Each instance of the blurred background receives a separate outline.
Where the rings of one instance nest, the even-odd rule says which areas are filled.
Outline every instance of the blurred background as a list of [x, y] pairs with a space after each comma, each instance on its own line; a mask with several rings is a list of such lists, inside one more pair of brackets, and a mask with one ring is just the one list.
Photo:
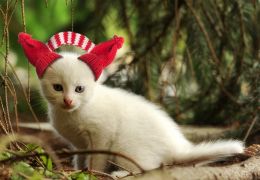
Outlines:
[[24, 31], [30, 34], [36, 39], [46, 42], [55, 33], [65, 31], [73, 31], [84, 34], [96, 44], [109, 39], [115, 34], [125, 37], [124, 47], [120, 51], [114, 63], [103, 75], [102, 82], [110, 86], [120, 87], [141, 95], [161, 106], [180, 124], [230, 127], [236, 131], [229, 132], [233, 137], [244, 138], [250, 126], [253, 127], [249, 134], [253, 143], [260, 137], [259, 113], [260, 75], [260, 8], [258, 0], [211, 0], [207, 1], [199, 0], [108, 0], [83, 1], [71, 0], [40, 0], [36, 1], [30, 0], [0, 0], [1, 19], [0, 24], [0, 76], [0, 119], [1, 125], [0, 130], [5, 133], [17, 130], [19, 122], [28, 122], [47, 121], [47, 111], [45, 102], [39, 94], [39, 83], [33, 66], [29, 65], [17, 40], [18, 33]]

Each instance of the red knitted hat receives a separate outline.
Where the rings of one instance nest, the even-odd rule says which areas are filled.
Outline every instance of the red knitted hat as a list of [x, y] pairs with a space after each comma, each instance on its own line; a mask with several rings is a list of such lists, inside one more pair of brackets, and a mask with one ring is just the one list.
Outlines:
[[95, 80], [97, 80], [101, 74], [104, 68], [108, 66], [113, 60], [116, 54], [118, 49], [122, 47], [124, 41], [125, 40], [121, 37], [114, 36], [114, 38], [108, 41], [99, 44], [95, 46], [95, 44], [91, 42], [88, 38], [83, 35], [77, 33], [71, 32], [61, 32], [51, 37], [47, 44], [45, 44], [37, 40], [32, 39], [31, 36], [25, 33], [19, 33], [18, 38], [19, 43], [22, 45], [24, 52], [28, 59], [31, 64], [35, 66], [38, 77], [41, 78], [43, 75], [47, 67], [54, 61], [62, 56], [53, 51], [63, 45], [73, 45], [77, 46], [86, 51], [86, 53], [78, 58], [87, 64], [91, 69], [95, 77]]

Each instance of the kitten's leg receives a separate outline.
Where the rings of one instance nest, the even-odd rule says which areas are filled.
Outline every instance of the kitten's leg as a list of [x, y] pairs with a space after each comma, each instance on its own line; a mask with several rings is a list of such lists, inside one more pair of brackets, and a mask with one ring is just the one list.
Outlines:
[[107, 164], [107, 162], [108, 156], [106, 155], [91, 155], [90, 158], [89, 156], [87, 161], [88, 161], [87, 165], [88, 163], [88, 168], [96, 170], [103, 172], [106, 170], [108, 162]]
[[86, 155], [75, 155], [73, 160], [74, 168], [78, 170], [81, 170], [86, 168]]

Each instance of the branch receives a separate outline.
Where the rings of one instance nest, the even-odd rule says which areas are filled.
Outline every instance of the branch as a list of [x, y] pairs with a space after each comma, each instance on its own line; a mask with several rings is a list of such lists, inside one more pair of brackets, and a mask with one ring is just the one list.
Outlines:
[[191, 12], [195, 18], [196, 21], [200, 29], [204, 36], [209, 49], [214, 63], [217, 65], [219, 65], [219, 60], [217, 56], [213, 46], [211, 42], [210, 38], [205, 28], [203, 23], [198, 15], [194, 9], [189, 2], [186, 1], [188, 0], [185, 0], [186, 3]]
[[[99, 154], [103, 154], [115, 156], [123, 158], [129, 161], [135, 165], [140, 171], [142, 173], [146, 172], [145, 171], [136, 161], [129, 157], [125, 155], [118, 152], [114, 152], [105, 150], [76, 150], [72, 151], [64, 150], [60, 150], [62, 151], [51, 152], [51, 154], [54, 154], [62, 156], [70, 156], [84, 154], [93, 154], [91, 155]], [[17, 161], [30, 158], [31, 157], [48, 156], [49, 156], [50, 152], [38, 153], [34, 152], [34, 153], [22, 155], [16, 155], [7, 159], [2, 160], [1, 159], [0, 164]]]
[[216, 77], [215, 79], [215, 83], [216, 82], [223, 93], [235, 104], [239, 106], [241, 106], [241, 103], [236, 100], [236, 96], [235, 98], [225, 87], [223, 83], [223, 81], [221, 73], [219, 66], [220, 66], [220, 61], [216, 54], [216, 52], [211, 41], [208, 33], [205, 28], [203, 23], [199, 16], [195, 10], [188, 1], [189, 0], [185, 0], [185, 1], [187, 5], [194, 17], [202, 33], [203, 34], [210, 52], [213, 62], [215, 66], [214, 68], [216, 71], [217, 75], [221, 76], [219, 81]]

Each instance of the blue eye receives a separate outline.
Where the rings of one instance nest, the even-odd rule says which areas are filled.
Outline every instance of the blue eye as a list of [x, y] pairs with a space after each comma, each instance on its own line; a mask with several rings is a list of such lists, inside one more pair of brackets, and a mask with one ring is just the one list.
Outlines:
[[84, 86], [78, 86], [75, 88], [75, 92], [80, 93], [84, 92], [85, 88]]
[[62, 85], [58, 84], [53, 84], [53, 89], [56, 91], [63, 91], [63, 89]]

